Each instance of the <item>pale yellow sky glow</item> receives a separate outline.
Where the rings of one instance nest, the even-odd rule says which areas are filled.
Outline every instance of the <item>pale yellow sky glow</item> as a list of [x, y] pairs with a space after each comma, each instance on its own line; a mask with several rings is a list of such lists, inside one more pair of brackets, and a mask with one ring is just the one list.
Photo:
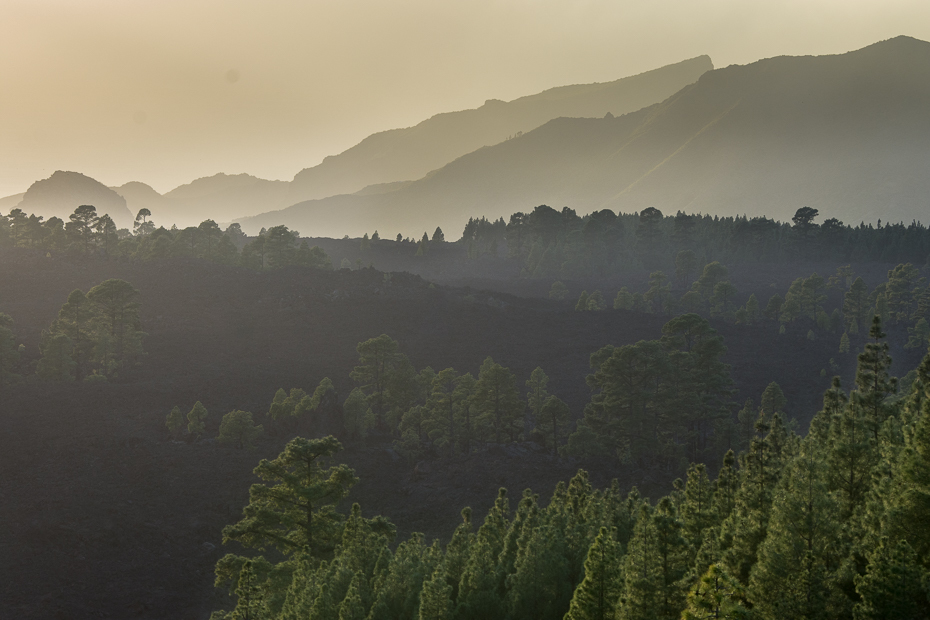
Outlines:
[[488, 97], [508, 100], [558, 85], [612, 80], [706, 53], [718, 67], [776, 55], [841, 53], [902, 34], [930, 41], [930, 2], [711, 0], [343, 0], [335, 3], [304, 0], [60, 0], [0, 0], [0, 197], [19, 192], [58, 169], [80, 171], [112, 186], [139, 179], [164, 192], [195, 178], [221, 172], [246, 172], [266, 178], [290, 180], [296, 172], [353, 145], [371, 132], [414, 124], [438, 112], [480, 106]]

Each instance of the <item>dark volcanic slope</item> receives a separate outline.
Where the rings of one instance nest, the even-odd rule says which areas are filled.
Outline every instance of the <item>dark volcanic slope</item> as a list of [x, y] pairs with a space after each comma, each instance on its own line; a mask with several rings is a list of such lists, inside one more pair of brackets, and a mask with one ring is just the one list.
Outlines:
[[[415, 365], [475, 372], [486, 354], [513, 369], [522, 385], [533, 368], [541, 365], [551, 377], [550, 391], [563, 397], [578, 415], [588, 397], [584, 381], [590, 353], [607, 343], [622, 344], [659, 336], [665, 318], [624, 312], [576, 313], [568, 305], [496, 295], [506, 306], [489, 305], [486, 293], [474, 292], [474, 302], [463, 299], [468, 291], [430, 287], [420, 279], [395, 273], [389, 286], [376, 270], [328, 273], [296, 269], [263, 274], [193, 261], [143, 265], [61, 261], [19, 251], [0, 254], [0, 310], [14, 317], [17, 339], [27, 347], [25, 365], [35, 361], [39, 337], [73, 288], [86, 289], [111, 276], [126, 279], [140, 289], [147, 355], [142, 366], [116, 384], [67, 386], [30, 382], [4, 391], [0, 407], [0, 524], [0, 618], [96, 617], [205, 618], [214, 602], [212, 567], [221, 555], [220, 529], [241, 513], [258, 459], [274, 457], [289, 437], [272, 434], [252, 454], [207, 442], [192, 445], [167, 441], [164, 417], [175, 403], [188, 410], [199, 398], [209, 411], [207, 436], [215, 436], [221, 415], [235, 408], [252, 410], [260, 422], [277, 387], [312, 389], [325, 375], [333, 379], [343, 399], [352, 387], [348, 377], [359, 341], [384, 332], [396, 338]], [[569, 478], [579, 463], [553, 461], [522, 447], [436, 465], [426, 477], [413, 478], [411, 467], [379, 445], [348, 445], [344, 457], [362, 480], [349, 499], [360, 502], [367, 514], [384, 513], [397, 523], [402, 537], [415, 530], [447, 538], [465, 504], [483, 513], [502, 484], [516, 494], [529, 485], [546, 498], [557, 480]], [[808, 419], [828, 381], [818, 374], [835, 352], [835, 342], [809, 341], [799, 332], [776, 337], [773, 329], [721, 326], [740, 391], [736, 400], [758, 395], [771, 379], [785, 387], [793, 412]], [[599, 485], [623, 471], [593, 465], [592, 478]], [[649, 491], [664, 481], [623, 479]], [[323, 419], [315, 427], [325, 432], [338, 428], [333, 420]]]
[[779, 57], [711, 71], [661, 104], [615, 119], [556, 119], [522, 137], [466, 155], [421, 180], [392, 193], [367, 196], [341, 196], [307, 202], [243, 221], [248, 230], [283, 223], [312, 236], [333, 236], [377, 229], [383, 234], [418, 234], [439, 225], [446, 231], [459, 231], [470, 216], [500, 217], [544, 203], [557, 208], [568, 205], [583, 213], [602, 208], [632, 212], [651, 205], [663, 210], [758, 215], [787, 219], [801, 206], [817, 207], [824, 217], [835, 217], [848, 222], [926, 219], [930, 173], [930, 43], [901, 37], [842, 55], [814, 57]]

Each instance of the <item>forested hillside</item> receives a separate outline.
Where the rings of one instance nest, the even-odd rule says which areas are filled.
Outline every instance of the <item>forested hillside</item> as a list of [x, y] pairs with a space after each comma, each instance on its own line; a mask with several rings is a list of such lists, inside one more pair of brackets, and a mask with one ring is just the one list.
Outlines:
[[[540, 206], [496, 222], [474, 217], [462, 232], [406, 238], [307, 239], [283, 225], [249, 238], [235, 225], [222, 229], [212, 221], [175, 231], [158, 225], [158, 213], [140, 209], [130, 232], [86, 204], [62, 220], [13, 211], [0, 219], [0, 368], [5, 433], [0, 438], [0, 506], [4, 616], [201, 617], [240, 605], [270, 617], [310, 608], [327, 618], [352, 613], [359, 617], [557, 617], [589, 613], [598, 560], [605, 572], [602, 610], [675, 617], [701, 583], [727, 584], [725, 606], [782, 614], [765, 595], [796, 572], [766, 564], [795, 539], [772, 537], [800, 517], [779, 513], [808, 477], [824, 494], [817, 500], [832, 524], [851, 524], [813, 560], [826, 617], [861, 617], [867, 605], [886, 610], [870, 589], [885, 569], [873, 551], [882, 547], [916, 580], [923, 571], [918, 543], [903, 535], [919, 559], [911, 561], [891, 509], [908, 503], [912, 486], [870, 486], [868, 472], [881, 463], [888, 481], [911, 475], [902, 455], [910, 454], [925, 378], [916, 370], [928, 347], [927, 229], [920, 225], [844, 225], [802, 207], [789, 224], [771, 220], [601, 211], [587, 216]], [[307, 450], [337, 469], [320, 477], [320, 531], [313, 534], [250, 491], [254, 467], [270, 486]], [[841, 494], [837, 459], [857, 460], [855, 500]], [[861, 439], [862, 459], [836, 442], [847, 432]], [[661, 572], [653, 562], [661, 532], [670, 546]]]

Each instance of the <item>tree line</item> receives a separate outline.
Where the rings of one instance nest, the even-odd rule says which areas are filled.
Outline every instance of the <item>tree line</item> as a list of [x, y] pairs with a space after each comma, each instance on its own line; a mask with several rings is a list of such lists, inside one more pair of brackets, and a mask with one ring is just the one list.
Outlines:
[[[696, 313], [738, 324], [750, 325], [768, 321], [778, 326], [780, 333], [785, 333], [788, 327], [799, 324], [811, 334], [840, 334], [840, 353], [848, 353], [851, 339], [863, 339], [870, 317], [880, 315], [884, 325], [906, 326], [908, 335], [907, 348], [922, 348], [930, 345], [930, 286], [919, 268], [910, 263], [899, 264], [887, 272], [887, 279], [871, 289], [849, 264], [838, 267], [835, 274], [825, 278], [816, 273], [795, 279], [784, 294], [775, 293], [763, 304], [753, 292], [743, 305], [737, 305], [738, 289], [730, 282], [728, 268], [715, 260], [703, 266], [699, 275], [679, 298], [674, 294], [671, 279], [662, 271], [651, 272], [649, 279], [650, 287], [644, 292], [632, 292], [623, 286], [613, 299], [612, 308], [653, 314]], [[676, 259], [675, 281], [686, 282], [696, 274], [698, 262], [692, 251], [682, 251]], [[589, 294], [585, 289], [575, 303], [575, 311], [599, 311], [608, 309], [608, 302], [598, 289]], [[842, 304], [829, 312], [824, 307], [829, 289], [843, 291]], [[549, 290], [550, 299], [565, 300], [569, 289], [560, 281], [555, 281]]]
[[870, 341], [860, 356], [854, 385], [848, 393], [836, 377], [804, 438], [787, 428], [780, 413], [763, 410], [754, 422], [748, 447], [738, 454], [728, 451], [714, 477], [704, 464], [692, 463], [684, 480], [674, 480], [670, 494], [651, 502], [634, 488], [624, 493], [615, 482], [607, 489], [594, 489], [582, 469], [568, 484], [560, 483], [545, 506], [531, 490], [525, 490], [513, 509], [505, 488], [479, 524], [468, 507], [447, 543], [426, 541], [419, 533], [395, 545], [396, 529], [384, 517], [364, 518], [357, 504], [344, 516], [335, 509], [358, 480], [347, 466], [330, 464], [342, 446], [333, 438], [292, 440], [275, 460], [260, 462], [242, 520], [223, 529], [223, 539], [266, 554], [225, 556], [217, 565], [217, 584], [234, 594], [233, 610], [214, 612], [213, 618], [301, 618], [458, 620], [490, 618], [548, 620], [675, 620], [679, 618], [844, 619], [930, 618], [930, 537], [926, 526], [930, 518], [930, 355], [901, 383], [888, 375], [890, 360], [879, 317], [870, 325]]
[[118, 229], [108, 214], [98, 215], [94, 205], [80, 205], [69, 217], [68, 223], [55, 216], [44, 221], [43, 216], [27, 215], [20, 209], [14, 209], [6, 216], [0, 215], [0, 247], [21, 247], [49, 252], [66, 253], [71, 256], [94, 256], [108, 259], [146, 261], [173, 258], [199, 258], [218, 263], [238, 265], [257, 270], [299, 265], [323, 269], [332, 269], [332, 260], [322, 249], [299, 238], [299, 233], [282, 225], [262, 230], [256, 237], [248, 238], [236, 222], [223, 230], [212, 220], [206, 220], [197, 226], [167, 229], [155, 226], [150, 209], [141, 209], [135, 219], [133, 230]]
[[616, 275], [636, 268], [674, 270], [674, 257], [689, 250], [705, 264], [716, 261], [743, 263], [770, 262], [792, 262], [798, 260], [834, 260], [838, 262], [909, 262], [924, 265], [930, 256], [930, 232], [923, 223], [871, 224], [847, 225], [833, 217], [817, 225], [818, 210], [806, 206], [798, 209], [791, 222], [780, 222], [764, 217], [724, 217], [678, 212], [673, 216], [667, 216], [653, 206], [631, 214], [618, 214], [606, 209], [582, 216], [566, 206], [560, 211], [541, 204], [529, 213], [518, 212], [511, 215], [508, 222], [471, 218], [465, 227], [461, 240], [468, 256], [474, 258], [506, 248], [507, 256], [521, 261], [523, 276], [539, 278], [589, 278]]

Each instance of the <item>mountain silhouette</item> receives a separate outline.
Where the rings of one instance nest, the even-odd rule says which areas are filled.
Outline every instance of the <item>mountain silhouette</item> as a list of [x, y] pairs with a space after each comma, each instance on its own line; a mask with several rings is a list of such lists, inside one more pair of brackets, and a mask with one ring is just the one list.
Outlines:
[[[478, 109], [439, 114], [413, 127], [374, 134], [343, 153], [326, 158], [319, 166], [303, 170], [291, 182], [267, 180], [244, 174], [219, 174], [194, 180], [162, 195], [142, 182], [131, 182], [111, 189], [124, 198], [133, 217], [142, 208], [149, 208], [157, 225], [187, 227], [209, 218], [219, 223], [283, 208], [303, 200], [348, 192], [371, 195], [387, 193], [401, 188], [459, 157], [483, 146], [496, 144], [562, 116], [600, 117], [625, 113], [662, 100], [714, 67], [707, 55], [611, 82], [557, 87], [509, 102], [490, 100]], [[13, 208], [20, 200], [17, 195], [0, 199], [0, 207]], [[62, 193], [60, 199], [74, 201]], [[132, 219], [120, 225], [131, 225]]]
[[481, 108], [438, 114], [412, 127], [388, 130], [371, 135], [355, 146], [337, 155], [328, 157], [319, 165], [299, 172], [291, 183], [290, 192], [291, 204], [297, 201], [355, 192], [367, 186], [421, 178], [429, 172], [483, 146], [497, 144], [511, 137], [534, 129], [550, 120], [560, 117], [602, 117], [609, 113], [615, 116], [634, 111], [665, 99], [713, 67], [709, 56], [701, 56], [640, 74], [605, 83], [562, 86], [511, 101], [488, 100]]
[[512, 140], [470, 153], [417, 181], [390, 193], [340, 196], [307, 202], [242, 221], [246, 230], [283, 223], [309, 235], [361, 234], [378, 228], [383, 236], [417, 234], [440, 225], [450, 239], [456, 237], [470, 216], [494, 218], [546, 204], [558, 208], [569, 206], [582, 213], [604, 208], [633, 212], [652, 205], [669, 214], [679, 210], [717, 214], [767, 215], [787, 220], [801, 206], [817, 207], [824, 218], [835, 217], [852, 224], [867, 221], [927, 220], [930, 172], [930, 43], [900, 36], [847, 54], [811, 57], [778, 57], [710, 71], [663, 102], [617, 118], [559, 118]]
[[[132, 181], [117, 187], [110, 187], [125, 199], [129, 210], [134, 216], [144, 207], [154, 214], [166, 214], [178, 208], [173, 203], [147, 184], [136, 181]], [[158, 225], [165, 224], [170, 226], [171, 222], [161, 222], [148, 218]]]
[[119, 228], [132, 228], [134, 217], [127, 207], [126, 200], [116, 192], [92, 178], [76, 172], [56, 171], [47, 179], [37, 181], [32, 184], [16, 206], [28, 214], [40, 214], [47, 218], [58, 217], [66, 222], [77, 207], [86, 204], [95, 206], [98, 215], [108, 214]]
[[153, 213], [153, 217], [182, 227], [196, 225], [207, 219], [213, 219], [218, 222], [227, 222], [238, 217], [254, 213], [269, 205], [278, 206], [288, 204], [288, 182], [263, 179], [246, 174], [238, 174], [232, 175], [221, 173], [212, 176], [201, 178], [180, 186], [164, 194], [168, 211], [160, 214]]

